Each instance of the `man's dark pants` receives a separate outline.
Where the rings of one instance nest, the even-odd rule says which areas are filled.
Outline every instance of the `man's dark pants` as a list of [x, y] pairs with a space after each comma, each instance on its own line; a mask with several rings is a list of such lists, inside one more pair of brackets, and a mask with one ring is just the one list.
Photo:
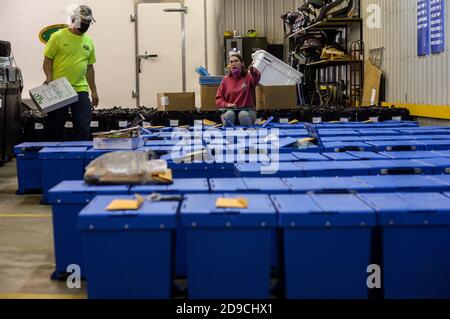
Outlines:
[[91, 103], [88, 92], [78, 92], [79, 97], [78, 101], [60, 109], [48, 113], [48, 118], [50, 123], [51, 137], [53, 141], [64, 141], [64, 130], [68, 115], [69, 107], [71, 111], [73, 120], [74, 139], [77, 141], [88, 141], [90, 138], [90, 127], [92, 116], [92, 110]]

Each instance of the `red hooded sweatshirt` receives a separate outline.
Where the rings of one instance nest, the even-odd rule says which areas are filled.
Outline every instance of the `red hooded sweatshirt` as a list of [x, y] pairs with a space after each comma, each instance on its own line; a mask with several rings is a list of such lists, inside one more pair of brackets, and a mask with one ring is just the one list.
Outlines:
[[216, 97], [216, 106], [220, 109], [228, 108], [227, 104], [236, 104], [237, 106], [232, 108], [255, 108], [255, 88], [259, 83], [261, 76], [260, 72], [255, 67], [250, 67], [249, 72], [243, 76], [233, 77], [231, 74], [225, 77], [219, 87]]

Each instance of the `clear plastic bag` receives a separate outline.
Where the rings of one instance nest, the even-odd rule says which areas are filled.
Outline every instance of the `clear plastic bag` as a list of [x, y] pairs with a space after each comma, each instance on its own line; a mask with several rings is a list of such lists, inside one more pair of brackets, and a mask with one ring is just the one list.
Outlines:
[[169, 171], [165, 160], [149, 160], [149, 153], [144, 152], [124, 151], [119, 152], [114, 152], [103, 155], [91, 162], [86, 168], [84, 179], [86, 183], [91, 184], [148, 184], [171, 183], [171, 178], [160, 178], [164, 175], [167, 175]]

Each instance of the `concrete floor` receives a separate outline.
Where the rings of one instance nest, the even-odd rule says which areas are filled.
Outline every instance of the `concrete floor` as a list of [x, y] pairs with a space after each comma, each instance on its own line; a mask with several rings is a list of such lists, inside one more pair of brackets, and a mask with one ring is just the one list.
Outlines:
[[86, 298], [84, 281], [81, 289], [69, 289], [65, 282], [59, 282], [50, 280], [54, 267], [51, 207], [39, 204], [42, 195], [15, 195], [17, 188], [16, 163], [13, 161], [0, 168], [0, 299], [65, 299]]

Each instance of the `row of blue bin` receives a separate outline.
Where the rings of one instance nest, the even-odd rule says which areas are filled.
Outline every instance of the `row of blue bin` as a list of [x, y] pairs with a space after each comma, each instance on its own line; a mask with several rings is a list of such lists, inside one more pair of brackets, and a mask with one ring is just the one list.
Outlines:
[[[62, 180], [81, 179], [84, 173], [84, 168], [94, 159], [110, 151], [93, 149], [88, 146], [90, 142], [83, 142], [55, 143], [49, 142], [45, 143], [25, 143], [14, 147], [17, 159], [17, 171], [19, 188], [18, 193], [22, 194], [32, 190], [44, 189], [44, 203], [47, 198], [47, 190]], [[363, 149], [360, 143], [348, 142], [334, 142], [326, 148], [332, 152], [316, 153], [309, 153], [304, 150], [297, 150], [290, 148], [281, 149], [282, 153], [278, 155], [260, 156], [259, 160], [267, 161], [267, 160], [285, 162], [318, 161], [329, 160], [341, 161], [358, 160], [401, 159], [442, 158], [450, 156], [450, 150], [430, 152], [423, 151], [381, 152], [379, 153], [371, 152], [351, 151], [352, 147]], [[162, 157], [169, 160], [169, 166], [174, 169], [176, 177], [193, 177], [192, 170], [196, 171], [196, 177], [210, 177], [215, 174], [220, 177], [234, 177], [233, 169], [237, 171], [239, 175], [247, 173], [243, 170], [252, 167], [257, 171], [250, 174], [259, 174], [258, 164], [243, 165], [239, 164], [235, 166], [231, 163], [192, 163], [176, 164], [170, 160], [170, 154]], [[437, 159], [430, 164], [437, 166], [435, 174], [440, 173], [448, 168]], [[298, 170], [293, 165], [281, 163], [280, 174], [284, 174], [282, 170]], [[140, 148], [141, 151], [156, 150], [163, 147], [152, 147]], [[173, 146], [167, 145], [165, 151], [170, 152]], [[413, 143], [401, 141], [403, 146]], [[336, 149], [348, 151], [335, 153]], [[334, 165], [342, 166], [346, 163], [338, 163]], [[446, 148], [445, 144], [441, 144], [441, 148]], [[388, 145], [394, 146], [395, 141]], [[239, 152], [239, 146], [236, 151]]]
[[[187, 194], [183, 202], [147, 202], [137, 211], [108, 212], [104, 209], [116, 196], [97, 197], [78, 215], [78, 227], [84, 241], [87, 277], [88, 298], [170, 298], [173, 281], [174, 251], [174, 232], [179, 224], [186, 232], [187, 279], [189, 299], [264, 299], [270, 297], [271, 263], [271, 251], [273, 231], [281, 231], [281, 253], [284, 267], [280, 276], [285, 296], [290, 299], [364, 299], [369, 297], [368, 266], [378, 262], [382, 270], [384, 297], [389, 299], [404, 298], [450, 298], [450, 257], [448, 250], [450, 235], [450, 193], [381, 193], [381, 194], [245, 195], [249, 202], [248, 209], [216, 208], [216, 199], [226, 194]], [[381, 230], [382, 260], [374, 260], [375, 248], [372, 241], [375, 229]]]
[[[56, 268], [53, 278], [58, 278], [65, 273], [68, 265], [77, 264], [81, 266], [83, 276], [85, 267], [81, 237], [77, 231], [76, 222], [78, 214], [95, 196], [104, 195], [124, 195], [137, 193], [147, 195], [156, 192], [163, 194], [175, 194], [180, 195], [196, 193], [203, 194], [210, 192], [217, 193], [240, 194], [263, 193], [286, 195], [290, 192], [298, 194], [313, 192], [320, 194], [350, 192], [368, 193], [373, 192], [413, 192], [450, 191], [450, 174], [440, 176], [375, 176], [340, 178], [293, 178], [279, 179], [275, 178], [215, 179], [208, 180], [204, 179], [176, 179], [172, 185], [157, 185], [135, 186], [126, 185], [114, 186], [97, 186], [87, 185], [82, 181], [64, 181], [52, 189], [49, 193], [49, 201], [53, 208], [53, 220]], [[175, 275], [180, 276], [185, 276], [187, 267], [186, 248], [185, 250], [186, 235], [182, 228], [178, 227], [176, 234]], [[277, 244], [271, 248], [272, 267], [279, 265]], [[276, 238], [273, 242], [277, 242]]]

